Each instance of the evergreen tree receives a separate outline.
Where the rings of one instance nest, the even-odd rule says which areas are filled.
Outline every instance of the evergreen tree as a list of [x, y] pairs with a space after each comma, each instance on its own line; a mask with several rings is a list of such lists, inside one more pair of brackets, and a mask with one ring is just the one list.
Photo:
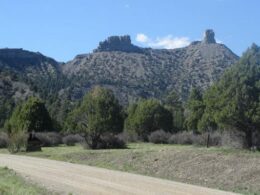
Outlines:
[[153, 99], [148, 99], [150, 100], [143, 100], [131, 106], [128, 110], [128, 116], [125, 123], [126, 125], [125, 127], [127, 132], [136, 132], [138, 136], [139, 136], [145, 140], [147, 140], [147, 136], [152, 132], [156, 130], [162, 129], [166, 131], [172, 131], [172, 121], [173, 121], [171, 112], [162, 106], [158, 101]]
[[205, 95], [205, 102], [206, 106], [205, 113], [203, 117], [205, 121], [209, 121], [212, 124], [218, 124], [219, 127], [230, 126], [234, 127], [239, 130], [244, 132], [246, 136], [248, 145], [250, 148], [252, 145], [252, 136], [254, 132], [259, 131], [260, 127], [260, 48], [254, 44], [246, 53], [245, 52], [237, 64], [233, 65], [223, 76], [220, 81], [210, 88]]
[[29, 132], [35, 131], [36, 132], [42, 132], [51, 131], [53, 130], [52, 125], [52, 121], [46, 108], [45, 107], [44, 103], [39, 99], [35, 97], [31, 97], [23, 104], [17, 107], [14, 111], [10, 119], [7, 121], [6, 126], [7, 126], [12, 129], [13, 127], [24, 130], [24, 131]]
[[187, 117], [185, 123], [188, 130], [198, 131], [198, 124], [203, 114], [205, 107], [203, 102], [203, 98], [202, 93], [198, 88], [193, 88], [190, 94], [190, 96], [187, 103], [187, 112], [188, 110]]
[[78, 130], [82, 132], [82, 131], [86, 133], [86, 140], [89, 146], [94, 149], [98, 147], [99, 142], [101, 142], [101, 136], [106, 133], [110, 133], [115, 134], [122, 132], [123, 128], [124, 118], [122, 107], [117, 100], [114, 95], [112, 91], [101, 87], [96, 87], [87, 94], [78, 108], [73, 111], [69, 116], [69, 121], [73, 123], [74, 127]]
[[175, 131], [182, 130], [183, 128], [185, 118], [184, 117], [184, 110], [182, 102], [178, 94], [173, 91], [168, 95], [166, 97], [163, 102], [166, 106], [167, 109], [172, 113], [173, 119], [173, 128]]
[[17, 106], [13, 112], [10, 118], [5, 124], [5, 129], [6, 129], [11, 141], [11, 152], [16, 152], [20, 150], [21, 149], [21, 145], [26, 148], [27, 138], [27, 134], [34, 131], [35, 132], [42, 132], [49, 131], [53, 130], [52, 123], [52, 121], [46, 108], [45, 107], [44, 103], [39, 99], [35, 97], [31, 97], [23, 104]]

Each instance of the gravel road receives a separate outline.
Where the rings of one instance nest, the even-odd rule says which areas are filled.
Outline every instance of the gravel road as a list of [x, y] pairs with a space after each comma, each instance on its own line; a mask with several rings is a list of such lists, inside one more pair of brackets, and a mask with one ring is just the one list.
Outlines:
[[50, 190], [63, 194], [67, 194], [72, 193], [72, 194], [111, 195], [115, 195], [119, 194], [126, 195], [130, 194], [143, 195], [158, 195], [225, 195], [234, 195], [234, 193], [226, 192], [192, 185], [155, 178], [145, 176], [110, 170], [88, 166], [75, 164], [64, 162], [31, 157], [22, 156], [18, 155], [0, 154], [0, 166], [6, 166], [9, 168], [14, 170], [30, 180], [43, 186]]

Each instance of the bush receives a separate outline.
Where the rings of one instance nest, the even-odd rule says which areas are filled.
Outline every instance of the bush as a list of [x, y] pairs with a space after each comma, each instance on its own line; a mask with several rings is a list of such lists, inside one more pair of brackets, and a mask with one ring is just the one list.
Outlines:
[[153, 132], [148, 136], [149, 142], [151, 142], [157, 144], [166, 144], [168, 141], [169, 137], [171, 137], [171, 134], [169, 133], [167, 133], [163, 130], [158, 130]]
[[27, 149], [27, 143], [28, 137], [27, 133], [26, 133], [22, 131], [18, 131], [18, 132], [9, 135], [8, 149], [10, 153], [14, 153], [22, 151], [26, 151]]
[[181, 132], [174, 134], [169, 138], [168, 143], [173, 144], [187, 144], [185, 145], [193, 144], [195, 139], [196, 135], [193, 134], [193, 132], [184, 131], [182, 132]]
[[240, 131], [234, 130], [225, 130], [227, 131], [223, 131], [221, 138], [221, 146], [236, 148], [240, 149], [245, 148], [247, 147], [245, 135], [246, 134]]
[[117, 135], [119, 139], [121, 139], [125, 141], [126, 143], [131, 142], [138, 142], [140, 139], [141, 141], [140, 136], [139, 138], [136, 132], [129, 132], [125, 131]]
[[48, 147], [57, 146], [60, 144], [62, 144], [62, 138], [60, 134], [58, 133], [50, 132], [47, 132], [43, 133], [36, 133], [36, 137], [42, 142], [42, 146], [44, 147]]
[[207, 134], [205, 133], [201, 134], [193, 134], [192, 139], [191, 137], [192, 141], [192, 144], [198, 146], [206, 146], [207, 142]]
[[77, 134], [70, 134], [62, 138], [62, 143], [68, 146], [73, 146], [77, 143], [81, 143], [84, 142], [84, 139], [81, 135]]
[[[194, 134], [193, 132], [189, 131], [184, 131], [182, 132], [181, 132], [174, 134], [169, 138], [168, 143], [173, 144], [180, 144], [189, 145], [194, 144], [192, 145], [206, 146], [207, 144], [208, 133], [206, 132], [205, 132], [201, 134]], [[210, 133], [209, 146], [221, 146], [222, 144], [221, 139], [222, 141], [222, 134], [219, 132], [218, 131]]]
[[98, 141], [96, 139], [94, 147], [93, 145], [91, 141], [92, 141], [92, 139], [86, 138], [86, 142], [85, 147], [93, 149], [113, 149], [126, 148], [126, 142], [122, 139], [119, 136], [107, 133], [107, 134], [102, 135]]
[[8, 145], [8, 135], [5, 133], [0, 133], [0, 148], [6, 148]]
[[[209, 146], [221, 146], [222, 144], [223, 134], [219, 131], [215, 131], [211, 133], [210, 132]], [[207, 137], [208, 136], [207, 132], [206, 135], [203, 137]], [[206, 140], [207, 142], [207, 139]]]
[[[215, 131], [210, 133], [209, 146], [222, 146], [236, 148], [245, 148], [246, 146], [246, 141], [244, 133], [236, 131], [230, 130], [228, 130], [223, 131]], [[187, 131], [183, 131], [172, 135], [169, 139], [168, 142], [170, 144], [181, 144], [188, 145], [190, 144], [202, 146], [206, 146], [207, 144], [208, 133], [206, 132], [205, 132], [201, 134], [195, 134], [192, 132]]]

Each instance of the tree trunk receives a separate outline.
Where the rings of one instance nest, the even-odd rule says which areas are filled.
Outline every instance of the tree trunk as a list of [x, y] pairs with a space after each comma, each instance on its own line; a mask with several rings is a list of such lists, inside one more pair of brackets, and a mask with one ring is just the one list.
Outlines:
[[253, 133], [251, 129], [248, 129], [246, 132], [246, 140], [248, 148], [251, 148], [253, 145], [252, 137]]
[[208, 132], [207, 139], [207, 148], [209, 148], [210, 136], [210, 132]]

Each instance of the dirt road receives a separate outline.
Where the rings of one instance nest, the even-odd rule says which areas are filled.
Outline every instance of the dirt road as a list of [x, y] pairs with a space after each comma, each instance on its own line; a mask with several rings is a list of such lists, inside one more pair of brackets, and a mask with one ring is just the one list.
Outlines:
[[98, 194], [114, 195], [119, 194], [127, 195], [128, 194], [139, 194], [146, 195], [150, 194], [167, 195], [165, 194], [174, 195], [231, 195], [232, 193], [181, 183], [160, 179], [117, 171], [107, 170], [105, 169], [57, 161], [31, 157], [4, 154], [0, 154], [0, 166], [6, 166], [12, 169], [35, 182], [46, 187], [46, 188], [62, 194], [67, 194], [71, 193], [76, 194], [89, 194], [93, 195]]

